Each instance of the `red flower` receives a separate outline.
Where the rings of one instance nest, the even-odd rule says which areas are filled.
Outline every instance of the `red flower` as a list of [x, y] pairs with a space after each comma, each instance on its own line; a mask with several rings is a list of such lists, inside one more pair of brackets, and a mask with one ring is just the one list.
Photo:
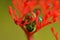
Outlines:
[[[59, 6], [60, 3], [58, 0], [12, 0], [12, 3], [13, 3], [14, 7], [16, 9], [12, 10], [12, 7], [11, 6], [9, 6], [9, 12], [10, 12], [10, 14], [15, 23], [18, 25], [25, 31], [25, 33], [30, 36], [30, 35], [33, 35], [36, 32], [47, 25], [53, 23], [56, 21], [56, 19], [58, 16], [60, 12], [57, 11], [60, 10], [60, 6]], [[18, 11], [19, 14], [19, 16], [17, 14], [16, 10]], [[39, 16], [43, 13], [42, 17]], [[53, 18], [51, 20], [48, 19]], [[37, 26], [35, 27], [35, 26]], [[34, 29], [35, 29], [35, 30]], [[34, 31], [33, 30], [34, 30]]]

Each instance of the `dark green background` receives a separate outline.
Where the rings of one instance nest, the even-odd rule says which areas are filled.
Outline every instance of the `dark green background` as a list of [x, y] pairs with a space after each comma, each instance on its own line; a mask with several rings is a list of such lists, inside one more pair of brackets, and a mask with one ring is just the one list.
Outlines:
[[[26, 36], [21, 28], [14, 23], [9, 14], [8, 10], [8, 6], [11, 5], [12, 5], [11, 0], [0, 0], [0, 40], [27, 40]], [[60, 26], [56, 21], [55, 23], [48, 25], [42, 29], [38, 32], [33, 35], [34, 36], [34, 40], [55, 40], [55, 38], [52, 34], [50, 29], [53, 25], [54, 26], [56, 30], [59, 34], [59, 38], [60, 36]], [[60, 38], [58, 39], [60, 40]]]

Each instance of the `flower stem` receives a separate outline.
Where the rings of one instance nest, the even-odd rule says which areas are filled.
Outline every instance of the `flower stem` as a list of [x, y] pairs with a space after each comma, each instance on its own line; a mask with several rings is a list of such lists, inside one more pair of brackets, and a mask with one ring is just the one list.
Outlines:
[[33, 36], [27, 36], [27, 40], [33, 40]]

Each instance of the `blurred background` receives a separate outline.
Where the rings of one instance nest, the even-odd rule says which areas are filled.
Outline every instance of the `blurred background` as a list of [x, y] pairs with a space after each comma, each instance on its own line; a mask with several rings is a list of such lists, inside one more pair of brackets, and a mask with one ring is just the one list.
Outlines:
[[[8, 10], [8, 6], [12, 5], [12, 4], [11, 0], [0, 0], [0, 40], [27, 40], [26, 36], [22, 29], [17, 25], [14, 23], [9, 14]], [[51, 27], [53, 27], [54, 26], [56, 30], [57, 33], [58, 31], [59, 35], [59, 40], [60, 40], [60, 23], [56, 22], [55, 23], [48, 25], [47, 26], [43, 28], [38, 32], [33, 35], [34, 39], [35, 40], [56, 40], [51, 31]]]

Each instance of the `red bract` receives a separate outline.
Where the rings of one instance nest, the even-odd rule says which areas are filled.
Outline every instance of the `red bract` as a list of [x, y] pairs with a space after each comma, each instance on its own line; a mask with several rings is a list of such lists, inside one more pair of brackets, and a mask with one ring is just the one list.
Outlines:
[[[18, 25], [24, 30], [25, 33], [27, 34], [28, 37], [28, 40], [32, 40], [32, 39], [30, 39], [29, 37], [32, 36], [35, 32], [39, 31], [41, 28], [45, 27], [46, 25], [53, 23], [56, 21], [56, 18], [58, 17], [59, 14], [60, 14], [59, 10], [60, 10], [60, 1], [57, 0], [12, 0], [12, 3], [13, 3], [15, 9], [13, 11], [11, 6], [9, 6], [9, 12], [11, 17], [11, 16], [15, 23]], [[17, 15], [16, 9], [19, 12], [19, 16]], [[43, 13], [42, 17], [40, 15]], [[31, 28], [31, 26], [36, 26]], [[52, 18], [50, 19], [50, 18]], [[34, 29], [35, 29], [35, 30]], [[33, 31], [34, 30], [34, 31]]]

